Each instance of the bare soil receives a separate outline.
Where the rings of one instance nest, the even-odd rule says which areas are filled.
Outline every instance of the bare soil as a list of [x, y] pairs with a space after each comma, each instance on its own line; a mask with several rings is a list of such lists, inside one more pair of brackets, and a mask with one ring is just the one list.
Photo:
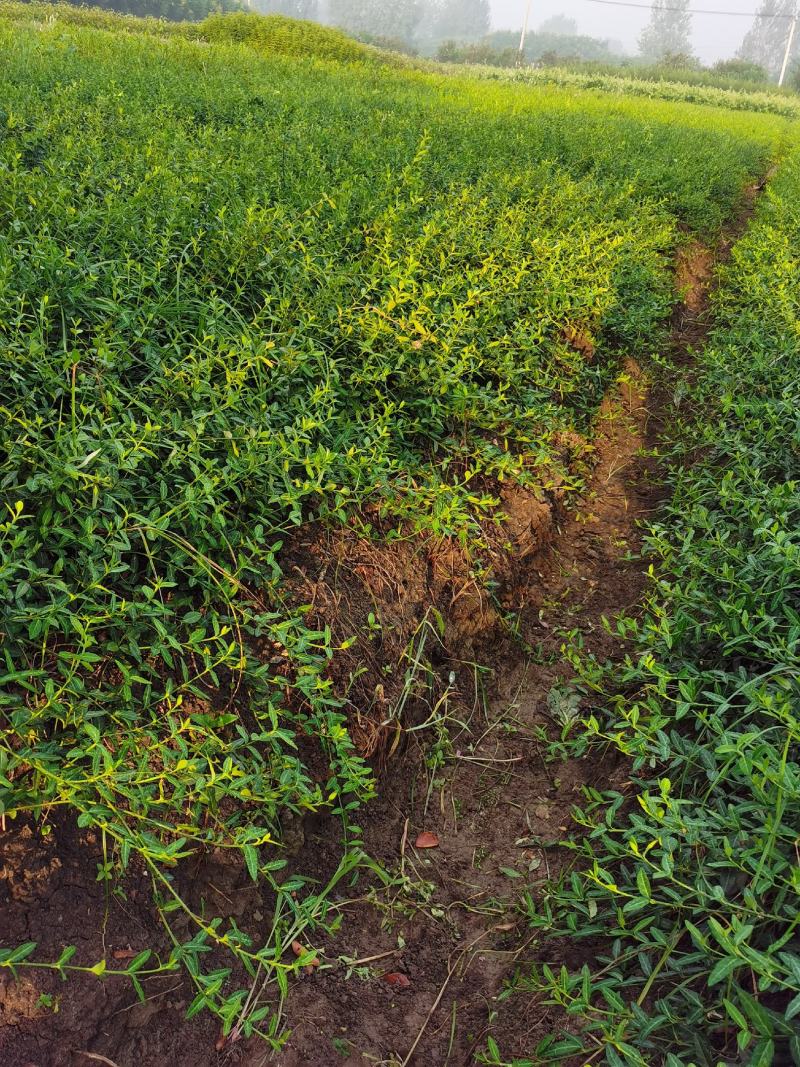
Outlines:
[[[336, 935], [313, 940], [322, 965], [293, 984], [285, 1010], [291, 1037], [270, 1061], [282, 1067], [471, 1065], [488, 1032], [494, 1034], [507, 1056], [526, 1054], [557, 1022], [546, 1009], [521, 997], [497, 1003], [505, 980], [534, 953], [524, 912], [523, 890], [534, 900], [543, 883], [570, 861], [560, 842], [567, 834], [571, 809], [586, 786], [626, 788], [627, 768], [612, 758], [549, 764], [543, 760], [543, 739], [553, 733], [559, 703], [569, 699], [570, 664], [563, 655], [564, 632], [576, 631], [599, 660], [618, 660], [626, 650], [603, 618], [639, 612], [647, 578], [639, 524], [657, 508], [662, 493], [655, 450], [670, 400], [663, 389], [652, 390], [640, 368], [629, 360], [599, 411], [589, 456], [584, 441], [575, 446], [591, 469], [586, 494], [568, 509], [557, 487], [546, 494], [506, 488], [502, 502], [510, 520], [502, 532], [486, 531], [498, 588], [492, 600], [472, 578], [462, 550], [445, 542], [408, 539], [388, 549], [366, 542], [352, 530], [309, 537], [293, 547], [295, 594], [345, 634], [374, 612], [383, 629], [337, 667], [342, 683], [360, 661], [369, 670], [350, 686], [354, 734], [379, 771], [378, 797], [361, 815], [366, 850], [393, 876], [388, 888], [365, 876], [334, 899], [342, 926]], [[263, 1045], [253, 1041], [221, 1044], [217, 1022], [205, 1015], [183, 1019], [193, 991], [178, 973], [147, 981], [143, 1005], [125, 980], [76, 977], [65, 984], [47, 971], [24, 971], [20, 979], [0, 978], [0, 1063], [6, 1067], [55, 1067], [254, 1064], [267, 1062]], [[123, 961], [146, 946], [165, 946], [164, 935], [152, 913], [149, 888], [134, 868], [119, 895], [95, 878], [101, 842], [75, 828], [73, 820], [53, 815], [48, 837], [23, 821], [8, 824], [0, 837], [0, 944], [37, 940], [42, 958], [57, 958], [64, 944], [78, 944], [76, 962]], [[209, 910], [234, 915], [257, 930], [269, 918], [270, 903], [241, 870], [212, 855], [186, 872], [185, 885]], [[686, 294], [673, 319], [672, 345], [677, 363], [704, 340], [714, 255], [694, 244], [679, 257], [678, 279]], [[292, 868], [323, 879], [338, 863], [338, 831], [321, 816], [297, 827]], [[383, 664], [407, 665], [402, 656], [433, 604], [447, 622], [442, 636], [432, 626], [423, 657], [430, 663], [425, 689], [380, 671]], [[409, 697], [402, 731], [383, 714], [405, 689]], [[437, 835], [437, 848], [415, 847], [423, 830]], [[418, 731], [430, 714], [431, 695], [443, 698], [433, 722]], [[574, 963], [571, 946], [549, 946]]]

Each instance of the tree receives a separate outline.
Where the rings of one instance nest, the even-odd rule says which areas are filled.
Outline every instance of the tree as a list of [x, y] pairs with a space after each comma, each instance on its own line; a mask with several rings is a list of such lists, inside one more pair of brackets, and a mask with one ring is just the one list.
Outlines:
[[436, 35], [440, 38], [462, 40], [477, 40], [488, 34], [490, 25], [489, 0], [442, 0], [435, 23]]
[[541, 34], [574, 37], [578, 36], [578, 24], [575, 19], [559, 14], [550, 17], [542, 22], [538, 28], [537, 32]]
[[301, 19], [316, 20], [318, 15], [318, 5], [317, 0], [253, 0], [253, 7], [262, 14], [279, 14]]
[[327, 19], [333, 24], [354, 33], [370, 35], [376, 37], [392, 37], [409, 42], [413, 37], [421, 15], [422, 6], [419, 0], [392, 0], [391, 4], [380, 0], [330, 0], [327, 6]]
[[[555, 55], [565, 62], [571, 62], [575, 60], [597, 61], [613, 63], [619, 58], [609, 41], [582, 35], [567, 35], [544, 31], [541, 27], [525, 37], [525, 58], [528, 62], [542, 60], [547, 56]], [[479, 43], [489, 45], [496, 52], [513, 51], [517, 62], [520, 30], [499, 30], [491, 33]], [[550, 20], [541, 25], [550, 25]]]
[[[795, 8], [795, 0], [764, 0], [758, 14], [746, 35], [738, 52], [740, 58], [756, 63], [765, 68], [772, 76], [777, 77], [781, 68], [790, 26], [791, 17]], [[796, 35], [790, 59], [800, 55], [800, 35]]]
[[690, 56], [692, 52], [691, 37], [691, 16], [688, 10], [689, 0], [654, 0], [651, 11], [651, 18], [641, 35], [639, 41], [640, 53], [647, 58], [661, 60], [668, 56]]

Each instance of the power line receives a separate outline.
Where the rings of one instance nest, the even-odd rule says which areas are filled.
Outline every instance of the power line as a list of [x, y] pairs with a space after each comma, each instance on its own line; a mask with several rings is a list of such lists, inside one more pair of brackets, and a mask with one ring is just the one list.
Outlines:
[[[777, 13], [773, 14], [759, 12], [724, 11], [707, 9], [691, 9], [687, 10], [681, 7], [669, 6], [659, 6], [657, 10], [679, 12], [690, 14], [700, 14], [734, 16], [753, 18], [775, 18], [791, 20], [797, 16]], [[587, 2], [597, 3], [612, 6], [620, 6], [652, 10], [654, 5], [634, 2], [630, 0], [587, 0]]]

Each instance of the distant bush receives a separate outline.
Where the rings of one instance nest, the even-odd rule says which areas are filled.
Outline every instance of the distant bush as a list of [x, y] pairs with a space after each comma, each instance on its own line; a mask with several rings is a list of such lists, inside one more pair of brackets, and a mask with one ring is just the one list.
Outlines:
[[409, 44], [407, 40], [401, 37], [375, 34], [364, 32], [356, 35], [356, 39], [360, 42], [385, 51], [398, 53], [414, 57], [418, 56], [419, 52], [416, 48]]
[[[608, 41], [577, 35], [562, 35], [551, 33], [531, 33], [526, 38], [523, 56], [524, 64], [534, 63], [545, 66], [574, 66], [588, 60], [613, 60], [613, 55]], [[512, 67], [518, 64], [520, 32], [515, 31], [496, 31], [479, 41], [469, 43], [451, 40], [441, 42], [435, 57], [442, 62], [503, 67]]]
[[534, 65], [541, 67], [581, 67], [583, 62], [580, 56], [561, 54], [554, 50], [548, 50], [540, 55], [536, 60]]
[[448, 63], [482, 65], [501, 67], [513, 67], [517, 62], [519, 55], [518, 49], [508, 47], [499, 49], [486, 42], [480, 42], [469, 44], [452, 41], [444, 41], [440, 46], [436, 55], [437, 60]]
[[680, 52], [669, 52], [660, 57], [654, 64], [655, 70], [667, 70], [671, 72], [682, 71], [693, 72], [701, 69], [701, 65], [697, 57], [690, 53]]
[[[613, 61], [615, 57], [611, 44], [608, 40], [577, 34], [564, 34], [537, 31], [527, 34], [525, 41], [525, 57], [528, 62], [534, 62], [541, 59], [546, 55], [557, 55], [563, 61], [569, 58], [573, 62], [588, 61]], [[520, 38], [520, 31], [496, 31], [484, 37], [484, 42], [500, 50], [510, 48], [517, 52]]]
[[736, 78], [746, 81], [757, 82], [761, 81], [766, 82], [769, 78], [767, 70], [759, 64], [745, 59], [730, 59], [717, 62], [710, 70], [716, 74], [731, 78]]

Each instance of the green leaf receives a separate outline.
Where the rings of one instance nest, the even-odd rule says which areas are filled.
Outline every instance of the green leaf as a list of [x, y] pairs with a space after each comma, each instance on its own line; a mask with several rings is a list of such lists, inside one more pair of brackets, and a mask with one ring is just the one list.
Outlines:
[[788, 1021], [795, 1017], [800, 1011], [800, 994], [797, 994], [789, 1004], [785, 1012], [785, 1019]]
[[259, 855], [256, 847], [248, 844], [241, 845], [249, 874], [254, 882], [258, 880], [259, 874]]
[[189, 1020], [195, 1016], [208, 1005], [208, 1001], [206, 995], [203, 993], [198, 993], [188, 1007], [185, 1018]]
[[642, 897], [649, 901], [652, 895], [650, 884], [646, 873], [643, 868], [639, 868], [636, 877], [637, 886]]
[[77, 950], [77, 946], [69, 945], [64, 948], [58, 960], [55, 965], [57, 969], [62, 969], [73, 957]]
[[770, 1039], [765, 1039], [757, 1043], [753, 1048], [748, 1067], [770, 1067], [773, 1062], [775, 1050], [774, 1042]]
[[743, 1011], [759, 1036], [766, 1037], [771, 1037], [773, 1033], [773, 1022], [767, 1010], [752, 996], [740, 987], [737, 992]]
[[152, 952], [149, 948], [139, 953], [135, 958], [130, 961], [126, 970], [126, 973], [130, 975], [142, 969], [151, 957]]
[[739, 967], [744, 966], [746, 962], [736, 957], [724, 957], [715, 964], [710, 973], [708, 979], [708, 987], [714, 986], [725, 979]]
[[723, 998], [723, 1003], [730, 1019], [743, 1031], [749, 1031], [748, 1023], [746, 1018], [735, 1004], [727, 998]]
[[500, 867], [499, 869], [502, 874], [509, 878], [514, 879], [518, 879], [524, 876], [518, 871], [512, 868], [506, 867]]
[[36, 949], [38, 943], [29, 941], [10, 949], [0, 950], [0, 966], [7, 966], [12, 967], [28, 958]]

